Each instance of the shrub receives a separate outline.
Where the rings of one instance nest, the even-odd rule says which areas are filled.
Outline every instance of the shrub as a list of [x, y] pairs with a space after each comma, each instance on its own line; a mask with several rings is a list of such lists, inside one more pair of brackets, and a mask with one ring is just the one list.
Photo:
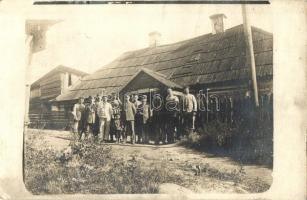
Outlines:
[[125, 160], [116, 156], [110, 145], [101, 145], [93, 143], [80, 143], [76, 141], [71, 142], [68, 148], [58, 153], [49, 148], [45, 148], [39, 149], [33, 148], [33, 138], [26, 141], [25, 156], [25, 186], [34, 194], [49, 194], [94, 193], [103, 194], [126, 193], [157, 193], [159, 184], [167, 182], [172, 182], [181, 183], [181, 179], [177, 176], [166, 170], [162, 165], [149, 168], [143, 167], [142, 163], [133, 156], [130, 160]]
[[187, 140], [184, 140], [181, 144], [198, 150], [205, 151], [209, 151], [210, 153], [221, 154], [232, 157], [240, 162], [245, 163], [253, 163], [266, 165], [271, 167], [273, 158], [273, 143], [272, 139], [273, 135], [273, 130], [272, 123], [268, 121], [263, 121], [256, 126], [251, 130], [247, 130], [242, 121], [236, 124], [231, 126], [228, 124], [217, 121], [211, 121], [202, 129], [198, 129], [196, 132], [192, 133], [188, 136]]

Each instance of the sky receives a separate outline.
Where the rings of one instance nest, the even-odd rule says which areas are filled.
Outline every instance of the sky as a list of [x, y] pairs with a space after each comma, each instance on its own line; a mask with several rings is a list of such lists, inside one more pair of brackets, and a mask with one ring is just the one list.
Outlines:
[[[46, 34], [46, 47], [43, 51], [33, 54], [30, 69], [30, 82], [34, 82], [42, 76], [57, 66], [62, 65], [74, 68], [88, 73], [92, 73], [101, 68], [125, 52], [148, 47], [148, 32], [157, 31], [161, 33], [161, 44], [168, 44], [191, 38], [212, 32], [211, 22], [209, 16], [213, 14], [224, 13], [227, 17], [224, 21], [226, 29], [242, 24], [242, 13], [240, 5], [137, 5], [105, 5], [96, 8], [86, 14], [75, 12], [74, 8], [70, 7], [60, 10], [61, 13], [72, 12], [71, 16], [63, 14], [60, 22], [50, 27]], [[267, 31], [272, 32], [270, 9], [269, 5], [248, 5], [249, 20], [252, 25]]]

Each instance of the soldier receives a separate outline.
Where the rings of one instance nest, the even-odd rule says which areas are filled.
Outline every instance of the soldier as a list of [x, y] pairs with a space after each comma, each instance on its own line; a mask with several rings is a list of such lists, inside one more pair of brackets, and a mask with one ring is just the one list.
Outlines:
[[88, 102], [85, 109], [87, 121], [86, 122], [86, 131], [87, 139], [89, 139], [93, 137], [94, 136], [94, 132], [95, 116], [95, 107], [94, 98], [91, 97], [93, 96], [89, 96], [88, 98]]
[[93, 126], [93, 131], [95, 140], [97, 139], [99, 131], [99, 119], [98, 112], [98, 108], [100, 104], [100, 97], [97, 95], [95, 98], [95, 103], [94, 107], [95, 113], [95, 122]]
[[[141, 124], [142, 124], [140, 116], [136, 115], [135, 118], [135, 131], [137, 138], [137, 143], [140, 143], [141, 135]], [[139, 101], [139, 97], [136, 93], [135, 95], [133, 95], [132, 101], [131, 101], [134, 105], [137, 110], [138, 106], [142, 103]]]
[[113, 113], [111, 121], [112, 126], [112, 136], [110, 137], [113, 137], [113, 132], [115, 135], [116, 139], [116, 143], [119, 143], [120, 141], [121, 134], [122, 130], [121, 113], [122, 109], [122, 103], [119, 98], [118, 95], [114, 94], [114, 100], [112, 101], [112, 105]]
[[197, 110], [197, 102], [195, 96], [189, 93], [189, 87], [185, 87], [184, 90], [184, 94], [182, 98], [182, 106], [183, 120], [186, 128], [192, 131], [194, 130], [194, 126], [195, 118]]
[[79, 102], [75, 104], [73, 108], [74, 121], [74, 125], [73, 129], [74, 131], [75, 137], [79, 137], [77, 138], [81, 139], [83, 131], [84, 132], [85, 132], [84, 127], [84, 122], [83, 118], [84, 118], [85, 105], [83, 104], [84, 102], [84, 98], [82, 97], [80, 97], [78, 101]]
[[102, 103], [101, 101], [98, 107], [99, 125], [99, 137], [100, 141], [107, 141], [109, 140], [110, 122], [113, 110], [112, 111], [112, 106], [108, 101], [107, 103], [108, 98], [105, 94], [102, 98]]
[[151, 97], [151, 107], [153, 111], [152, 112], [152, 127], [154, 131], [155, 143], [156, 145], [160, 143], [161, 136], [162, 136], [162, 140], [165, 144], [165, 138], [164, 134], [165, 128], [165, 124], [166, 122], [164, 112], [165, 109], [164, 108], [162, 96], [159, 94], [155, 92], [154, 93]]
[[178, 122], [179, 101], [178, 97], [174, 95], [172, 90], [170, 87], [167, 91], [168, 94], [166, 98], [166, 121], [167, 119], [166, 127], [167, 125], [166, 129], [167, 139], [168, 143], [174, 143], [175, 133], [178, 138], [178, 126], [179, 120]]
[[131, 132], [131, 143], [134, 144], [135, 142], [135, 131], [134, 126], [136, 111], [135, 105], [131, 102], [130, 101], [130, 97], [129, 95], [125, 95], [124, 109], [123, 112], [124, 130], [125, 129], [123, 134], [124, 139], [124, 143], [126, 143], [127, 137], [127, 133], [130, 132]]
[[142, 141], [140, 141], [144, 144], [148, 144], [149, 143], [148, 126], [150, 117], [151, 119], [152, 113], [150, 107], [147, 103], [147, 97], [148, 96], [144, 95], [142, 97], [142, 103], [138, 106], [137, 111], [137, 116], [139, 116], [140, 120], [140, 125], [141, 135]]

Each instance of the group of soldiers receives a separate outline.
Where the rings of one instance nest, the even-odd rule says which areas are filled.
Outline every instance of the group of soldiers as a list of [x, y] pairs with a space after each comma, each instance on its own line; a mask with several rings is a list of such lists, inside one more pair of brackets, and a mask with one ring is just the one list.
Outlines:
[[[102, 142], [111, 142], [115, 140], [116, 143], [122, 142], [127, 143], [127, 136], [130, 136], [130, 142], [133, 144], [138, 143], [149, 144], [151, 139], [157, 144], [161, 143], [172, 143], [181, 138], [181, 134], [180, 121], [189, 129], [193, 130], [197, 107], [197, 102], [195, 96], [189, 93], [189, 88], [185, 87], [183, 97], [182, 95], [183, 104], [179, 102], [179, 98], [173, 94], [173, 91], [170, 87], [167, 91], [167, 94], [162, 105], [161, 100], [163, 97], [156, 95], [150, 99], [147, 95], [124, 95], [124, 102], [121, 101], [118, 94], [114, 93], [110, 96], [104, 95], [98, 95], [94, 98], [90, 96], [87, 98], [80, 97], [77, 103], [74, 105], [72, 113], [72, 129], [76, 137], [80, 140], [87, 138]], [[181, 105], [183, 109], [180, 109]]]
[[[149, 144], [152, 140], [155, 144], [166, 143], [173, 143], [188, 135], [189, 133], [201, 128], [212, 121], [219, 121], [227, 124], [231, 126], [238, 124], [247, 124], [250, 129], [256, 116], [254, 110], [253, 101], [249, 90], [242, 99], [224, 96], [217, 97], [213, 95], [209, 97], [201, 93], [197, 93], [195, 98], [194, 94], [190, 94], [189, 87], [185, 87], [182, 94], [176, 96], [170, 87], [165, 94], [136, 95], [124, 95], [124, 102], [121, 101], [118, 94], [114, 93], [109, 96], [105, 95], [85, 98], [81, 97], [78, 102], [74, 105], [72, 113], [72, 127], [74, 134], [78, 139], [91, 138], [100, 142], [109, 142], [113, 141], [126, 143], [129, 135], [131, 144], [138, 143]], [[261, 120], [272, 120], [272, 98], [265, 98], [262, 105]]]

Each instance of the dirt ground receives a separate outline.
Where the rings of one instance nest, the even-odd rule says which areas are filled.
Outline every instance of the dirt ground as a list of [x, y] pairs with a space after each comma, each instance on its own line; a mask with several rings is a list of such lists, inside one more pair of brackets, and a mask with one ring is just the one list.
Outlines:
[[[116, 156], [129, 160], [133, 157], [145, 167], [147, 166], [160, 165], [171, 171], [184, 179], [184, 185], [181, 185], [195, 192], [210, 192], [247, 193], [252, 192], [253, 183], [271, 185], [272, 181], [272, 170], [265, 167], [253, 165], [242, 165], [225, 157], [219, 157], [206, 153], [186, 148], [177, 144], [161, 145], [145, 145], [137, 144], [133, 145], [129, 144], [107, 144], [112, 146], [112, 150]], [[66, 131], [38, 130], [30, 129], [27, 133], [26, 137], [32, 135], [41, 135], [40, 139], [35, 142], [35, 147], [40, 148], [42, 144], [46, 145], [50, 148], [60, 151], [67, 147], [72, 137], [70, 133]], [[240, 181], [236, 181], [236, 177], [230, 178], [226, 180], [218, 177], [223, 173], [234, 174], [241, 177]], [[214, 176], [207, 173], [196, 174], [198, 168], [213, 172]], [[239, 171], [243, 171], [243, 173], [238, 173]]]

